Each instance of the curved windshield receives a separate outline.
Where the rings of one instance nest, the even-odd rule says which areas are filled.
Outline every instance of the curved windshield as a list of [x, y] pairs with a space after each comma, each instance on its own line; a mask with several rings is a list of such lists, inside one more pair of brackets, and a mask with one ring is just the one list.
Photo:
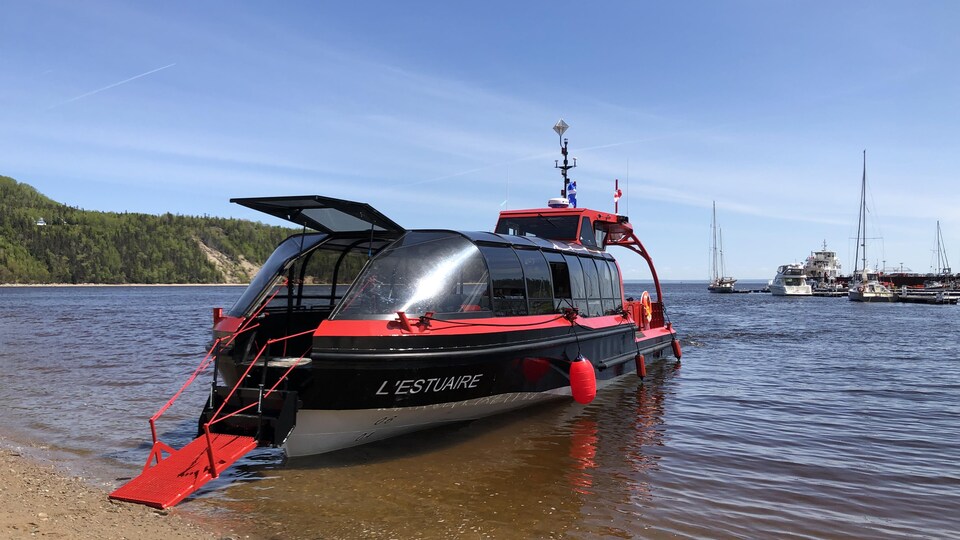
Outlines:
[[430, 312], [447, 317], [467, 317], [472, 313], [490, 311], [489, 281], [487, 268], [478, 248], [464, 237], [452, 232], [410, 232], [373, 260], [344, 298], [331, 319], [393, 319], [399, 311], [415, 317]]
[[255, 306], [259, 306], [267, 294], [280, 278], [289, 266], [300, 254], [310, 250], [323, 240], [327, 238], [327, 234], [309, 233], [295, 235], [288, 238], [281, 243], [270, 256], [243, 294], [228, 311], [229, 316], [241, 317], [249, 315]]

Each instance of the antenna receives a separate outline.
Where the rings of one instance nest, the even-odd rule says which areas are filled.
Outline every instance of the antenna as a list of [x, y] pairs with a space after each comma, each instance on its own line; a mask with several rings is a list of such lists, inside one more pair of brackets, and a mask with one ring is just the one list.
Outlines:
[[555, 168], [560, 168], [563, 180], [563, 185], [561, 191], [561, 197], [567, 198], [567, 186], [569, 182], [568, 177], [568, 170], [576, 167], [576, 159], [574, 156], [572, 166], [568, 161], [568, 139], [563, 138], [563, 135], [570, 126], [561, 118], [553, 127], [554, 131], [560, 136], [561, 142], [561, 151], [563, 158], [563, 165], [559, 165], [559, 160], [555, 160]]

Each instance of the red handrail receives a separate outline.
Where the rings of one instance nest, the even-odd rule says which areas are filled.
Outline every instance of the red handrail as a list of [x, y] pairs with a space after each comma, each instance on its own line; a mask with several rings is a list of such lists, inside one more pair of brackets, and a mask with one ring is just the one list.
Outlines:
[[[163, 451], [170, 453], [173, 449], [159, 440], [156, 431], [156, 422], [173, 404], [180, 396], [196, 379], [198, 375], [207, 369], [216, 356], [214, 352], [222, 345], [228, 346], [241, 334], [257, 327], [260, 323], [252, 324], [263, 310], [286, 285], [286, 280], [282, 285], [278, 286], [266, 301], [252, 314], [245, 318], [237, 330], [224, 337], [217, 338], [198, 366], [187, 380], [181, 387], [149, 420], [153, 445], [143, 470], [145, 470], [155, 458], [158, 465], [161, 460]], [[207, 440], [212, 460], [212, 449], [208, 429]], [[215, 477], [217, 473], [211, 462], [211, 469]]]
[[[248, 405], [219, 418], [218, 417], [223, 408], [239, 387], [241, 383], [269, 345], [314, 332], [312, 329], [280, 338], [268, 340], [258, 353], [234, 386], [223, 402], [207, 423], [211, 425], [221, 421], [246, 410], [253, 406], [254, 402]], [[305, 351], [262, 396], [268, 397], [300, 362], [308, 352]]]
[[[225, 406], [233, 396], [249, 373], [269, 346], [275, 343], [288, 340], [292, 338], [312, 333], [314, 330], [309, 330], [279, 338], [267, 340], [241, 376], [237, 378], [236, 382], [217, 410], [204, 425], [204, 430], [207, 443], [207, 451], [212, 475], [215, 479], [220, 474], [216, 470], [212, 443], [210, 437], [210, 426], [252, 408], [257, 403], [251, 403], [222, 417], [218, 417]], [[306, 354], [306, 350], [284, 373], [261, 398], [269, 396], [276, 388], [299, 363]], [[264, 370], [267, 367], [265, 361]]]

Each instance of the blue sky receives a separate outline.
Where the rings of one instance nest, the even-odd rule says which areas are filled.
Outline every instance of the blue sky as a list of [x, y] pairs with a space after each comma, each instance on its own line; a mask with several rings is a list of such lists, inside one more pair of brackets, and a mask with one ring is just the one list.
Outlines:
[[[91, 210], [230, 216], [276, 222], [227, 202], [231, 197], [314, 194], [367, 201], [405, 227], [491, 230], [501, 208], [539, 207], [559, 191], [559, 139], [551, 128], [559, 118], [566, 120], [581, 205], [611, 211], [614, 178], [626, 188], [620, 211], [629, 215], [664, 278], [694, 280], [708, 278], [711, 202], [716, 201], [729, 273], [741, 279], [770, 279], [780, 263], [801, 262], [824, 241], [839, 254], [847, 272], [853, 266], [863, 149], [867, 149], [871, 262], [926, 272], [934, 263], [936, 221], [940, 219], [948, 254], [960, 269], [960, 31], [960, 2], [834, 2], [452, 2], [5, 2], [0, 17], [0, 173], [30, 184], [56, 201]], [[648, 277], [638, 256], [617, 252], [627, 278]]]

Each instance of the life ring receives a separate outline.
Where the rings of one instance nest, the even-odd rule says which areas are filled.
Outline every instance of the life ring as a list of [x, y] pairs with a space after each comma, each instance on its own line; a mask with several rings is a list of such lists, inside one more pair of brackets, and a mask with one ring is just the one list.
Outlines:
[[651, 298], [648, 292], [644, 291], [642, 294], [641, 299], [642, 316], [645, 320], [648, 326], [652, 320], [653, 314]]

